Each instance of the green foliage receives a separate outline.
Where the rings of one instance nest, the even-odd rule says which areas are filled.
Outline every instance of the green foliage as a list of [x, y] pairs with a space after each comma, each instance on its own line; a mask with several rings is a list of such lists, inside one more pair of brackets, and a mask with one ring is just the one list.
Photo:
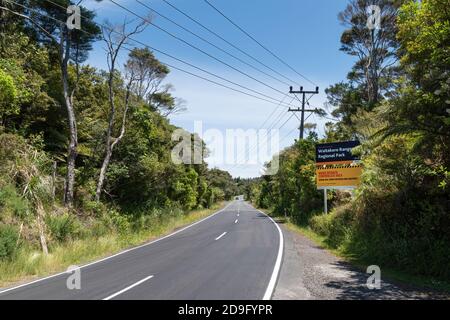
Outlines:
[[[450, 217], [448, 207], [449, 191], [447, 186], [450, 161], [450, 130], [448, 121], [450, 60], [449, 47], [450, 33], [448, 1], [428, 0], [419, 2], [409, 0], [401, 7], [397, 22], [402, 77], [397, 80], [395, 94], [372, 109], [365, 109], [362, 105], [351, 112], [350, 121], [342, 121], [335, 126], [340, 130], [330, 130], [331, 136], [337, 132], [346, 130], [359, 137], [363, 143], [358, 151], [362, 155], [364, 167], [361, 186], [356, 192], [356, 197], [348, 204], [337, 208], [328, 216], [315, 216], [310, 221], [310, 226], [316, 232], [326, 237], [327, 243], [361, 261], [402, 270], [414, 274], [430, 276], [450, 280]], [[354, 89], [337, 86], [330, 93], [339, 92], [336, 115], [342, 115], [342, 110], [347, 110], [342, 92], [348, 97]]]
[[117, 211], [112, 209], [107, 212], [102, 218], [102, 219], [107, 226], [112, 230], [116, 230], [119, 234], [123, 234], [127, 233], [130, 229], [131, 225], [128, 217], [124, 215], [122, 215]]
[[[39, 12], [32, 18], [46, 29], [51, 37], [35, 25], [3, 11], [0, 23], [0, 259], [14, 257], [14, 261], [0, 262], [0, 270], [18, 267], [19, 271], [9, 270], [14, 274], [27, 274], [51, 270], [55, 270], [49, 261], [57, 261], [62, 249], [69, 246], [68, 259], [75, 262], [123, 248], [117, 243], [136, 244], [150, 234], [158, 235], [168, 227], [190, 219], [185, 213], [193, 209], [210, 208], [223, 199], [231, 199], [238, 191], [236, 183], [229, 174], [219, 170], [209, 170], [206, 163], [193, 165], [175, 165], [171, 159], [171, 151], [175, 144], [171, 135], [178, 128], [171, 124], [168, 115], [183, 110], [182, 99], [172, 95], [172, 86], [161, 82], [171, 71], [158, 60], [149, 49], [133, 49], [122, 71], [116, 70], [112, 86], [117, 114], [114, 119], [112, 137], [119, 137], [125, 98], [129, 101], [124, 137], [115, 147], [107, 172], [101, 201], [93, 201], [105, 149], [105, 137], [109, 116], [109, 100], [108, 73], [84, 63], [100, 31], [93, 21], [94, 13], [82, 7], [84, 33], [76, 30], [67, 32], [65, 25], [54, 24], [55, 20], [43, 18], [47, 15], [60, 20], [66, 20], [66, 13], [48, 2], [31, 1], [28, 6]], [[67, 35], [65, 45], [69, 45], [68, 81], [69, 91], [73, 90], [73, 105], [75, 110], [78, 139], [74, 206], [68, 212], [63, 207], [69, 130], [61, 77], [59, 42], [61, 34]], [[52, 259], [44, 258], [48, 241]], [[130, 88], [126, 86], [131, 76], [135, 79]], [[16, 247], [23, 244], [21, 251], [15, 256]], [[36, 258], [28, 262], [31, 251]], [[55, 0], [65, 7], [67, 1]], [[95, 243], [102, 238], [107, 243]], [[43, 255], [36, 253], [41, 248]], [[0, 273], [0, 281], [5, 278]]]
[[[318, 141], [314, 134], [310, 134], [308, 138], [295, 144], [291, 147], [284, 150], [279, 156], [279, 171], [274, 175], [264, 177], [261, 182], [260, 187], [255, 193], [257, 195], [256, 202], [260, 207], [267, 208], [273, 208], [275, 212], [282, 215], [287, 214], [291, 216], [297, 222], [302, 223], [306, 223], [311, 214], [322, 209], [321, 193], [317, 190], [315, 182], [315, 145]], [[251, 190], [247, 195], [251, 197]]]
[[15, 227], [7, 225], [1, 224], [0, 225], [0, 260], [3, 259], [12, 258], [17, 248], [17, 243], [19, 235]]
[[14, 217], [25, 219], [29, 211], [28, 202], [22, 197], [17, 193], [17, 189], [13, 185], [9, 184], [2, 187], [0, 181], [0, 220], [5, 218], [9, 213]]
[[[450, 216], [449, 205], [450, 129], [449, 125], [450, 87], [450, 33], [448, 1], [438, 0], [406, 1], [397, 13], [397, 7], [391, 7], [389, 14], [398, 14], [398, 18], [390, 21], [387, 29], [383, 27], [381, 36], [390, 41], [388, 50], [399, 48], [400, 64], [391, 66], [394, 73], [381, 74], [378, 80], [361, 72], [366, 66], [360, 55], [354, 67], [348, 75], [349, 82], [342, 82], [327, 88], [328, 105], [334, 107], [332, 114], [340, 121], [326, 124], [326, 135], [322, 141], [310, 138], [285, 149], [280, 156], [280, 170], [276, 175], [255, 180], [245, 193], [261, 207], [272, 208], [279, 214], [288, 213], [296, 223], [309, 226], [314, 232], [324, 237], [327, 245], [361, 262], [397, 269], [408, 273], [450, 280]], [[314, 144], [320, 142], [334, 142], [358, 138], [362, 144], [355, 151], [362, 157], [363, 171], [361, 184], [351, 198], [340, 191], [332, 191], [330, 199], [331, 215], [320, 214], [322, 195], [315, 190], [314, 173]], [[341, 40], [345, 52], [355, 55], [359, 47], [365, 49], [370, 42], [362, 43], [363, 39], [370, 40], [371, 34], [361, 29], [361, 33], [352, 32], [365, 27], [364, 10], [366, 1], [351, 1], [341, 18], [350, 28], [344, 32]], [[368, 84], [379, 88], [382, 95], [369, 101]], [[380, 68], [382, 64], [368, 68]], [[387, 35], [389, 29], [396, 31]], [[381, 0], [376, 3], [386, 3]]]
[[309, 225], [314, 232], [325, 237], [327, 244], [336, 249], [341, 248], [346, 245], [352, 240], [354, 221], [355, 218], [352, 209], [347, 205], [338, 208], [328, 215], [319, 215], [313, 216], [310, 220]]
[[236, 183], [232, 178], [232, 176], [227, 172], [216, 168], [209, 170], [206, 174], [206, 178], [208, 181], [208, 183], [211, 187], [220, 189], [223, 191], [225, 200], [230, 200], [234, 196], [236, 196], [239, 192]]
[[0, 68], [0, 118], [13, 114], [16, 114], [18, 111], [16, 103], [17, 97], [17, 90], [14, 84], [14, 82], [11, 76], [7, 74]]
[[47, 226], [51, 236], [55, 241], [61, 242], [66, 241], [78, 235], [79, 231], [79, 225], [77, 222], [76, 218], [68, 213], [65, 213], [61, 215], [46, 215], [45, 222]]
[[5, 177], [8, 177], [10, 182], [14, 182], [19, 188], [21, 195], [35, 205], [37, 201], [42, 204], [50, 201], [51, 187], [50, 177], [47, 174], [50, 168], [48, 159], [46, 154], [36, 149], [27, 143], [24, 139], [19, 136], [10, 134], [0, 134], [0, 164], [1, 162], [0, 171]]

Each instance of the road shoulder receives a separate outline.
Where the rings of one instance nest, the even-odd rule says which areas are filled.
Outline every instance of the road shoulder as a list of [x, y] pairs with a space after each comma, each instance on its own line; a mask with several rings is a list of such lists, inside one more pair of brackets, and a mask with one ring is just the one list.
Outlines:
[[285, 240], [284, 257], [278, 281], [272, 299], [277, 300], [331, 300], [340, 299], [344, 300], [351, 299], [363, 300], [382, 299], [394, 300], [401, 299], [449, 299], [449, 295], [400, 287], [389, 282], [381, 280], [381, 289], [370, 290], [366, 285], [369, 274], [362, 272], [342, 259], [333, 255], [303, 235], [291, 230], [284, 225], [280, 224]]

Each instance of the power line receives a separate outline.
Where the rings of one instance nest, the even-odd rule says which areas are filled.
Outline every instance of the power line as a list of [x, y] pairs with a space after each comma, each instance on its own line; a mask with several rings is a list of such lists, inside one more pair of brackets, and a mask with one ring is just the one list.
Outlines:
[[253, 56], [249, 54], [232, 43], [214, 31], [207, 27], [196, 19], [191, 16], [168, 1], [166, 0], [161, 0], [164, 2], [175, 10], [183, 15], [201, 27], [209, 32], [229, 45], [243, 54], [261, 65], [287, 80], [296, 83], [295, 81], [285, 76], [271, 67], [257, 59]]
[[[292, 119], [294, 115], [292, 113], [291, 116], [286, 119], [286, 121], [277, 129], [280, 130]], [[258, 147], [266, 146], [268, 142], [268, 139], [267, 139], [261, 144], [256, 146], [256, 147], [260, 146]], [[246, 164], [238, 164], [234, 166], [232, 167], [239, 167], [246, 166]]]
[[[273, 129], [281, 120], [285, 114], [287, 114], [288, 113], [284, 110], [283, 110], [275, 117], [275, 118], [270, 125], [269, 125], [267, 130], [269, 131]], [[274, 108], [273, 112], [269, 116], [260, 127], [258, 130], [260, 130], [264, 125], [270, 118], [275, 112], [277, 108]], [[289, 103], [290, 105], [294, 99], [293, 97]], [[254, 147], [252, 150], [253, 153], [254, 149]], [[283, 113], [283, 111], [285, 111], [286, 113]], [[286, 95], [287, 97], [287, 94]]]
[[[293, 132], [297, 130], [297, 128], [295, 128], [293, 129], [280, 140], [280, 142], [282, 142], [293, 133]], [[314, 114], [312, 113], [307, 116], [309, 117], [306, 117], [305, 121], [306, 121]]]
[[[280, 141], [280, 143], [284, 141], [287, 138], [294, 132], [298, 129], [297, 128], [293, 128], [290, 132], [285, 135]], [[286, 125], [289, 120], [293, 118], [294, 112], [280, 127], [278, 130], [279, 130]], [[246, 166], [246, 164], [238, 164], [230, 167], [239, 168]], [[312, 113], [304, 120], [306, 121], [313, 115]], [[267, 141], [266, 139], [265, 144], [261, 144], [263, 145], [267, 145]]]
[[181, 38], [161, 27], [152, 22], [148, 19], [138, 14], [113, 0], [108, 0], [117, 6], [139, 18], [145, 22], [154, 26], [159, 30], [163, 32], [194, 49], [202, 53], [219, 62], [241, 74], [281, 94], [284, 95], [284, 92], [283, 92], [264, 82], [259, 80], [245, 72], [229, 64], [209, 53], [200, 48]]
[[[170, 64], [161, 62], [163, 64], [169, 67], [180, 71], [212, 83], [243, 94], [262, 100], [272, 103], [274, 103], [267, 100], [247, 93], [228, 86], [222, 84], [198, 75]], [[64, 24], [64, 22], [60, 20], [50, 16], [44, 14], [36, 10], [23, 5], [11, 0], [4, 0], [7, 2], [15, 4], [33, 12], [35, 12], [42, 16], [46, 17], [62, 24]], [[272, 128], [282, 119], [285, 114], [283, 112], [279, 115], [283, 115], [276, 117], [279, 119], [272, 123], [271, 128]], [[292, 115], [278, 128], [280, 129], [285, 126], [286, 123], [291, 119], [293, 115]], [[261, 127], [266, 123], [275, 112], [277, 108], [275, 108], [271, 115], [266, 119]], [[63, 8], [63, 7], [57, 4], [50, 0], [44, 0], [53, 4]], [[283, 98], [276, 107], [279, 107], [286, 97], [287, 93]], [[80, 30], [83, 32], [90, 35], [94, 35], [84, 30]], [[131, 52], [133, 50], [126, 47], [124, 49]], [[121, 34], [113, 29], [109, 28], [108, 29], [112, 31]], [[131, 41], [136, 41], [130, 38], [129, 38]], [[144, 46], [149, 47], [145, 43]], [[293, 98], [290, 103], [292, 103]], [[105, 26], [101, 25], [106, 28]]]
[[[275, 119], [272, 124], [267, 131], [269, 132], [274, 129], [277, 124], [288, 114], [285, 110], [279, 114]], [[247, 153], [250, 154], [258, 149], [258, 147], [267, 145], [267, 139], [261, 146], [257, 143], [252, 146], [249, 146], [244, 152], [246, 156]], [[282, 129], [291, 118], [292, 120], [293, 115], [293, 113], [279, 128], [278, 126], [278, 130]], [[245, 164], [237, 164], [235, 165], [231, 167], [242, 167], [247, 165]], [[242, 155], [242, 153], [237, 155], [238, 156]]]
[[[208, 71], [200, 67], [194, 65], [184, 60], [177, 58], [174, 56], [156, 48], [150, 46], [138, 40], [129, 37], [129, 40], [148, 48], [156, 52], [158, 52], [173, 59], [210, 75], [227, 82], [244, 89], [268, 98], [275, 101], [270, 101], [266, 99], [249, 94], [240, 90], [235, 89], [217, 82], [194, 74], [183, 69], [172, 66], [173, 68], [210, 82], [212, 83], [244, 94], [273, 104], [287, 106], [291, 105], [281, 104], [278, 99], [272, 97], [227, 79], [223, 77]], [[44, 14], [34, 9], [25, 6], [14, 1], [4, 0], [8, 2], [13, 3], [26, 9], [39, 14], [53, 20], [59, 23], [65, 23], [62, 21], [57, 19], [50, 16]], [[106, 29], [108, 29], [120, 35], [122, 35], [121, 33], [103, 24], [97, 23], [96, 24]], [[50, 3], [65, 10], [64, 7], [50, 0], [44, 0]], [[85, 33], [91, 35], [93, 34], [84, 30], [80, 30]], [[126, 49], [130, 51], [132, 49]], [[168, 65], [167, 63], [162, 63]]]
[[301, 77], [312, 84], [317, 85], [317, 84], [310, 80], [305, 76], [300, 73], [291, 66], [277, 55], [270, 50], [246, 31], [234, 22], [216, 7], [207, 0], [202, 0], [206, 3], [217, 12], [233, 25], [246, 35], [255, 42], [266, 51], [269, 53], [279, 61]]
[[279, 106], [280, 106], [282, 102], [283, 103], [287, 96], [287, 93], [280, 102], [279, 105], [278, 105], [274, 108], [272, 112], [265, 120], [262, 124], [261, 124], [259, 129], [261, 129], [272, 116], [276, 111]]
[[137, 2], [146, 8], [154, 12], [158, 15], [182, 29], [192, 35], [205, 42], [222, 52], [244, 64], [273, 79], [283, 84], [288, 85], [290, 84], [286, 82], [277, 78], [245, 61], [229, 52], [216, 45], [210, 41], [181, 25], [172, 19], [166, 16], [144, 3], [139, 0], [135, 0]]
[[[296, 130], [299, 128], [294, 128], [286, 135], [279, 141], [282, 142], [290, 135]], [[249, 153], [255, 151], [255, 148], [259, 147], [257, 146], [259, 145], [254, 145], [250, 148], [252, 149], [248, 148], [246, 151], [244, 151]], [[273, 122], [271, 126], [269, 127], [268, 131], [269, 131], [284, 117], [281, 117], [281, 118]], [[291, 117], [279, 128], [280, 130], [291, 118], [292, 120], [292, 116], [296, 115], [294, 112]], [[306, 118], [304, 121], [306, 122], [314, 113], [310, 113]], [[314, 95], [311, 95], [307, 101], [309, 101], [312, 97]], [[291, 102], [295, 99], [293, 98], [292, 97]], [[280, 114], [275, 119], [279, 118]], [[239, 166], [245, 166], [243, 165], [236, 165]], [[273, 110], [276, 111], [276, 108]], [[273, 111], [271, 115], [274, 113]], [[265, 123], [268, 119], [266, 119]], [[263, 125], [259, 128], [261, 129], [261, 128]]]

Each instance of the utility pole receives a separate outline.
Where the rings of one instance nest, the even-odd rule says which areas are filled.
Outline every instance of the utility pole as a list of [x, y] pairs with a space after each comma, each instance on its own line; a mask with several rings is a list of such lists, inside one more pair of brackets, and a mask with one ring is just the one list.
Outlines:
[[300, 108], [294, 109], [289, 108], [288, 112], [301, 112], [301, 121], [299, 131], [300, 129], [299, 138], [301, 140], [303, 140], [304, 136], [304, 130], [305, 112], [317, 112], [316, 108], [315, 110], [305, 109], [306, 102], [307, 104], [306, 98], [306, 94], [318, 94], [319, 92], [319, 87], [316, 87], [315, 91], [304, 91], [302, 86], [299, 91], [294, 91], [292, 86], [291, 85], [289, 94], [293, 94], [298, 98], [295, 94], [302, 94], [302, 106], [300, 110]]
[[[288, 112], [301, 112], [300, 126], [299, 131], [299, 141], [303, 140], [304, 138], [304, 132], [305, 112], [310, 112], [314, 113], [317, 112], [317, 108], [313, 110], [305, 109], [305, 107], [307, 103], [306, 98], [306, 94], [312, 94], [310, 95], [318, 94], [319, 92], [319, 87], [317, 86], [314, 91], [307, 91], [303, 90], [303, 87], [301, 86], [299, 91], [294, 91], [292, 86], [290, 86], [290, 90], [289, 93], [294, 95], [297, 99], [298, 100], [297, 94], [302, 94], [302, 106], [300, 110], [300, 108], [294, 109], [289, 108]], [[302, 206], [301, 200], [299, 197], [299, 210]], [[299, 186], [300, 191], [301, 193], [301, 186]]]

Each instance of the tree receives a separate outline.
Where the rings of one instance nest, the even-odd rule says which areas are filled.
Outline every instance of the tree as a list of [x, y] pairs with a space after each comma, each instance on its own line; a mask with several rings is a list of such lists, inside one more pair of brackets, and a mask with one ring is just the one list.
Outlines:
[[208, 182], [208, 187], [217, 188], [221, 188], [224, 192], [225, 200], [230, 200], [232, 197], [237, 195], [239, 191], [235, 182], [230, 174], [226, 171], [221, 170], [216, 168], [209, 170], [206, 174], [206, 178]]
[[136, 49], [131, 50], [130, 59], [126, 66], [127, 70], [133, 70], [134, 74], [136, 74], [136, 83], [133, 87], [134, 94], [140, 99], [160, 112], [165, 118], [171, 114], [179, 113], [185, 110], [185, 100], [173, 97], [170, 92], [174, 88], [169, 84], [161, 86], [162, 81], [164, 80], [170, 71], [168, 67], [159, 61], [148, 48]]
[[396, 97], [392, 100], [393, 106], [389, 111], [390, 124], [391, 128], [387, 128], [386, 132], [394, 133], [418, 131], [426, 135], [432, 140], [439, 137], [448, 141], [450, 134], [449, 124], [450, 88], [450, 51], [449, 47], [450, 39], [450, 13], [448, 7], [448, 1], [440, 0], [427, 0], [420, 3], [411, 0], [403, 6], [398, 19], [399, 28], [398, 37], [403, 55], [400, 62], [405, 71], [405, 76], [402, 80], [400, 89]]
[[12, 77], [5, 72], [0, 68], [0, 125], [4, 124], [3, 123], [3, 118], [11, 114], [17, 113], [17, 107], [16, 103], [17, 97], [17, 90], [14, 84]]
[[93, 12], [81, 7], [81, 13], [83, 17], [83, 32], [75, 29], [71, 30], [64, 22], [66, 19], [66, 12], [60, 8], [65, 8], [70, 4], [74, 4], [70, 1], [62, 0], [57, 0], [55, 5], [48, 2], [32, 1], [28, 4], [31, 8], [30, 12], [26, 12], [22, 13], [3, 6], [0, 8], [25, 19], [29, 22], [29, 26], [35, 33], [38, 40], [56, 51], [60, 67], [62, 86], [63, 103], [66, 107], [69, 132], [69, 141], [67, 155], [67, 173], [65, 185], [64, 200], [66, 206], [70, 208], [73, 206], [75, 177], [75, 163], [77, 155], [77, 149], [78, 141], [76, 115], [74, 104], [74, 97], [77, 87], [77, 78], [71, 83], [69, 75], [69, 68], [70, 62], [73, 62], [77, 71], [80, 63], [86, 60], [89, 51], [92, 47], [92, 42], [98, 38], [100, 30], [93, 20], [95, 16]]
[[377, 134], [384, 138], [412, 133], [415, 137], [415, 152], [421, 155], [425, 161], [435, 172], [441, 183], [447, 184], [450, 161], [450, 52], [449, 46], [450, 40], [450, 14], [447, 1], [439, 0], [427, 0], [421, 2], [409, 1], [403, 6], [400, 12], [398, 22], [398, 37], [402, 51], [401, 66], [405, 69], [405, 74], [400, 83], [401, 85], [396, 96], [390, 100], [380, 115], [386, 124]]
[[[396, 51], [398, 46], [395, 36], [396, 34], [396, 20], [398, 8], [398, 1], [382, 0], [351, 0], [344, 11], [340, 13], [338, 17], [342, 24], [347, 27], [341, 37], [341, 51], [358, 58], [352, 70], [348, 75], [348, 80], [362, 87], [366, 101], [371, 108], [379, 101], [383, 94], [389, 89], [392, 84], [390, 80], [396, 72], [394, 67], [398, 60]], [[379, 8], [379, 29], [376, 25], [370, 26], [374, 14], [378, 13], [375, 8]]]
[[109, 107], [109, 115], [108, 126], [106, 131], [105, 152], [105, 156], [100, 171], [95, 198], [98, 202], [101, 195], [106, 173], [114, 148], [122, 139], [125, 133], [127, 115], [130, 102], [131, 88], [136, 84], [139, 91], [145, 90], [142, 88], [143, 78], [147, 75], [142, 73], [140, 66], [139, 55], [132, 51], [130, 55], [130, 59], [126, 66], [128, 80], [127, 81], [121, 129], [118, 137], [114, 139], [113, 135], [116, 113], [116, 105], [114, 89], [114, 85], [116, 74], [116, 64], [118, 56], [123, 46], [128, 44], [130, 37], [143, 31], [148, 23], [145, 21], [135, 26], [132, 30], [127, 32], [126, 29], [129, 23], [125, 22], [119, 26], [115, 26], [108, 25], [103, 28], [103, 39], [107, 46], [107, 54], [109, 73], [108, 81]]
[[133, 90], [137, 97], [149, 104], [151, 104], [155, 94], [159, 91], [161, 83], [169, 72], [169, 68], [156, 59], [152, 52], [147, 48], [135, 48], [130, 52], [129, 57], [130, 58], [125, 67], [136, 75], [136, 82], [133, 88]]

